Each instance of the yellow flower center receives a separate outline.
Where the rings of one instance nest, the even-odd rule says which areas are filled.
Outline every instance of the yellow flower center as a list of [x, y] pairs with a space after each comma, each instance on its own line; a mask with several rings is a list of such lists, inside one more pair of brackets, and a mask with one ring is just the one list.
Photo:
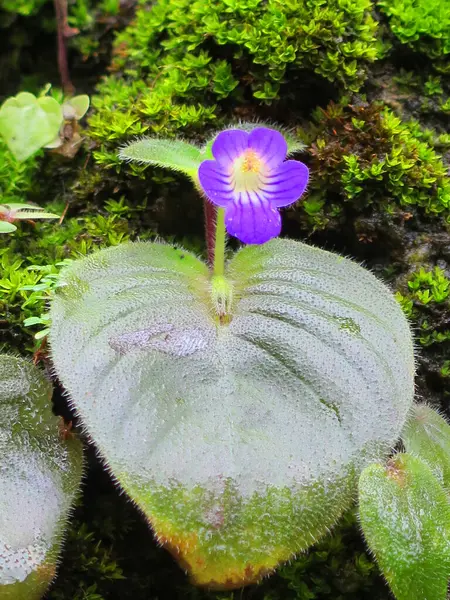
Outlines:
[[239, 193], [244, 191], [248, 192], [260, 190], [261, 186], [261, 177], [264, 173], [266, 169], [264, 163], [259, 156], [254, 150], [248, 149], [238, 158], [234, 162], [232, 168], [232, 175], [234, 187], [234, 191]]
[[245, 152], [243, 156], [243, 160], [241, 169], [243, 173], [248, 172], [258, 173], [261, 168], [261, 161], [258, 155], [255, 151], [249, 149]]

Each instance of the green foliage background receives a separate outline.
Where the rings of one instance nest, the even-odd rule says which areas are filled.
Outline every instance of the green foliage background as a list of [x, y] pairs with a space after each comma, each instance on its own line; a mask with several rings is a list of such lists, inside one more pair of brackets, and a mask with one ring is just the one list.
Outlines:
[[[311, 167], [311, 183], [302, 203], [284, 212], [283, 234], [356, 257], [390, 284], [416, 332], [418, 397], [450, 413], [450, 178], [450, 133], [448, 123], [450, 111], [450, 32], [448, 0], [155, 0], [70, 0], [69, 24], [81, 32], [69, 40], [70, 69], [78, 93], [90, 93], [93, 105], [84, 124], [82, 148], [73, 159], [42, 151], [23, 164], [17, 163], [0, 140], [0, 202], [32, 202], [65, 216], [62, 223], [21, 223], [16, 234], [0, 238], [0, 347], [29, 355], [45, 343], [32, 337], [47, 326], [45, 307], [63, 261], [130, 239], [152, 239], [161, 236], [204, 255], [201, 202], [184, 177], [154, 168], [119, 163], [117, 148], [139, 134], [178, 136], [201, 143], [225, 123], [260, 119], [289, 126], [307, 145], [298, 157]], [[363, 598], [387, 600], [388, 593], [361, 540], [353, 513], [330, 537], [259, 586], [231, 593], [210, 593], [192, 588], [169, 556], [157, 547], [137, 511], [116, 492], [90, 451], [90, 469], [84, 493], [68, 535], [60, 576], [48, 596], [52, 600], [153, 599], [355, 600]], [[49, 81], [58, 86], [52, 0], [0, 0], [0, 100], [21, 90], [37, 93]], [[65, 400], [56, 396], [56, 410], [71, 419]]]

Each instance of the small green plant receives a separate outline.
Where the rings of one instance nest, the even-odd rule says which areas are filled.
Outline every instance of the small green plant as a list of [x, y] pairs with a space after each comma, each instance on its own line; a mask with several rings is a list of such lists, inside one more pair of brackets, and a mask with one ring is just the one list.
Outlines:
[[408, 282], [408, 287], [412, 292], [415, 299], [424, 306], [430, 302], [443, 303], [450, 295], [450, 281], [439, 267], [435, 267], [432, 271], [427, 271], [422, 267]]
[[[406, 44], [415, 50], [425, 54], [432, 59], [439, 59], [438, 64], [441, 70], [448, 71], [448, 55], [450, 55], [450, 16], [447, 0], [378, 0], [377, 4], [389, 18], [389, 23], [392, 30], [401, 43]], [[444, 63], [447, 58], [447, 65]]]
[[[272, 239], [281, 232], [280, 208], [292, 204], [305, 189], [309, 170], [297, 160], [284, 160], [292, 147], [279, 131], [249, 124], [245, 128], [223, 130], [201, 148], [178, 140], [143, 138], [121, 149], [120, 158], [182, 171], [217, 209], [207, 206], [208, 265], [184, 249], [159, 243], [135, 243], [107, 249], [69, 265], [62, 273], [51, 304], [49, 340], [55, 369], [90, 434], [118, 482], [145, 514], [159, 542], [175, 553], [198, 586], [235, 588], [255, 581], [321, 537], [351, 503], [358, 484], [360, 518], [367, 541], [398, 600], [426, 597], [445, 600], [450, 570], [450, 504], [437, 469], [450, 464], [450, 451], [436, 452], [437, 439], [428, 432], [437, 421], [443, 443], [450, 441], [450, 427], [438, 414], [413, 405], [414, 354], [409, 326], [393, 296], [372, 274], [347, 259], [293, 241]], [[419, 272], [414, 292], [420, 295], [428, 285], [438, 304], [446, 301], [447, 288], [441, 272], [435, 271], [432, 276]], [[226, 231], [249, 245], [231, 256], [226, 253]], [[400, 436], [410, 454], [399, 454], [384, 461]], [[365, 123], [355, 118], [352, 126], [359, 129]]]
[[14, 225], [14, 221], [26, 220], [31, 221], [38, 219], [50, 219], [59, 218], [59, 215], [43, 211], [45, 210], [35, 205], [19, 204], [0, 204], [0, 233], [13, 233], [18, 228]]
[[[58, 286], [59, 274], [54, 270], [70, 264], [70, 258], [57, 263], [53, 266], [47, 265], [42, 266], [36, 265], [29, 266], [27, 271], [41, 273], [42, 277], [34, 284], [21, 286], [20, 291], [26, 291], [31, 293], [22, 305], [22, 310], [31, 305], [42, 304], [49, 300], [53, 292]], [[42, 326], [33, 337], [37, 340], [41, 340], [47, 336], [49, 332], [50, 320], [48, 312], [44, 312], [37, 316], [31, 316], [23, 320], [24, 327], [33, 327], [37, 325]]]
[[433, 96], [437, 95], [439, 96], [443, 94], [443, 90], [440, 77], [430, 76], [425, 83], [425, 93], [429, 96]]
[[445, 164], [429, 142], [424, 139], [424, 134], [415, 123], [405, 123], [390, 110], [380, 104], [357, 106], [345, 105], [345, 101], [340, 104], [330, 104], [326, 110], [318, 109], [315, 114], [316, 125], [307, 132], [311, 137], [312, 171], [314, 175], [310, 189], [310, 199], [304, 208], [315, 228], [325, 228], [330, 221], [343, 218], [348, 206], [363, 213], [369, 206], [371, 211], [390, 214], [417, 210], [431, 217], [443, 217], [448, 220], [450, 213], [450, 185]]
[[441, 369], [440, 374], [441, 372], [441, 376], [446, 378], [450, 377], [450, 360], [446, 360], [442, 366]]
[[433, 315], [439, 316], [445, 308], [449, 307], [450, 287], [450, 281], [438, 266], [431, 270], [421, 268], [411, 276], [408, 282], [408, 290], [403, 292], [397, 292], [396, 297], [405, 313], [408, 317], [416, 322], [419, 329], [418, 338], [421, 345], [428, 347], [437, 344], [444, 344], [450, 341], [450, 329], [440, 326], [437, 331], [431, 323]]
[[14, 13], [17, 13], [24, 16], [30, 16], [38, 12], [41, 7], [45, 4], [46, 0], [0, 0], [0, 7], [2, 10]]
[[41, 96], [37, 97], [27, 92], [21, 92], [17, 96], [7, 99], [0, 108], [0, 135], [5, 141], [11, 152], [18, 161], [25, 161], [42, 148], [57, 148], [63, 145], [64, 135], [63, 124], [67, 121], [76, 121], [82, 118], [89, 108], [89, 98], [85, 95], [75, 97], [67, 100], [61, 104], [54, 98], [47, 95], [48, 85]]

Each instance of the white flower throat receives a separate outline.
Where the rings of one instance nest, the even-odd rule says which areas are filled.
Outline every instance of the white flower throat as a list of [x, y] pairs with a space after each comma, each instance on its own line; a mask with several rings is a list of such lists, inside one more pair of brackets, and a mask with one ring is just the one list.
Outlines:
[[267, 171], [266, 165], [257, 152], [249, 148], [238, 158], [234, 162], [231, 170], [231, 174], [234, 192], [238, 193], [247, 192], [253, 192], [261, 190], [262, 186], [262, 179]]

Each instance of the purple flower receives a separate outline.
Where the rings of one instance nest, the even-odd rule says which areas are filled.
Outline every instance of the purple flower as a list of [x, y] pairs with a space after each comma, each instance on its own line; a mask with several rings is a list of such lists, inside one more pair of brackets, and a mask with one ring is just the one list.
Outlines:
[[212, 153], [215, 160], [207, 160], [201, 163], [198, 175], [203, 191], [212, 203], [219, 207], [225, 208], [225, 224], [229, 234], [248, 244], [261, 244], [280, 234], [281, 228], [281, 218], [278, 208], [290, 205], [299, 199], [307, 186], [309, 170], [303, 163], [293, 160], [285, 160], [287, 152], [287, 144], [282, 134], [275, 130], [261, 127], [248, 132], [240, 130], [227, 130], [218, 134], [212, 146]]

